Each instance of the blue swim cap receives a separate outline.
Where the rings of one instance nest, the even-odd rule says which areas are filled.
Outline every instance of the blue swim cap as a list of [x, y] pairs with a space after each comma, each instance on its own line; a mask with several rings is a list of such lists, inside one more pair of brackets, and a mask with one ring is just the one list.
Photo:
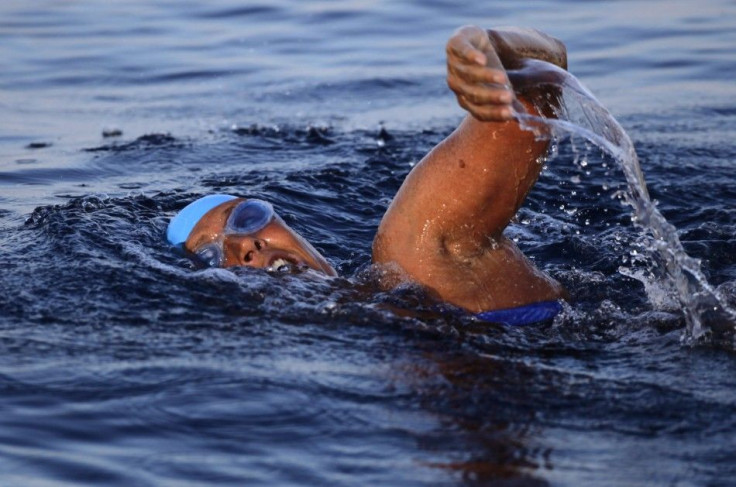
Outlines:
[[215, 194], [202, 197], [189, 204], [178, 213], [170, 222], [167, 229], [167, 239], [173, 246], [180, 246], [184, 244], [192, 230], [200, 219], [209, 211], [215, 207], [223, 203], [237, 198], [236, 196], [221, 194]]

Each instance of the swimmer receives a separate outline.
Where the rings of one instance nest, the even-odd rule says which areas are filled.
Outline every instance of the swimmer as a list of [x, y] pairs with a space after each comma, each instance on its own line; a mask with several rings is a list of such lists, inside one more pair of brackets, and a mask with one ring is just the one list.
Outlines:
[[[471, 25], [458, 29], [447, 42], [447, 84], [468, 114], [458, 128], [421, 160], [407, 176], [379, 225], [372, 249], [373, 262], [387, 271], [382, 284], [390, 288], [409, 281], [420, 284], [433, 298], [463, 308], [484, 320], [512, 324], [525, 324], [552, 318], [561, 308], [559, 301], [566, 295], [560, 284], [533, 265], [503, 232], [537, 180], [549, 142], [536, 140], [533, 133], [521, 129], [513, 114], [521, 110], [537, 115], [552, 116], [556, 97], [551, 84], [542, 82], [567, 68], [566, 48], [560, 41], [535, 30], [508, 28], [487, 31]], [[166, 233], [169, 242], [182, 248], [206, 266], [245, 266], [276, 269], [286, 266], [310, 268], [335, 277], [335, 270], [317, 250], [291, 228], [277, 215], [269, 202], [226, 195], [208, 195], [186, 206], [171, 222]]]

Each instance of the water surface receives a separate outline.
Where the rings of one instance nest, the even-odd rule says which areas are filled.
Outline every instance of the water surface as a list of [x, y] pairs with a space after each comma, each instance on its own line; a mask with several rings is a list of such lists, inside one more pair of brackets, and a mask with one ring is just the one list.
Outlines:
[[[0, 485], [483, 485], [728, 485], [736, 470], [736, 362], [731, 341], [716, 341], [688, 347], [681, 342], [685, 321], [677, 300], [648, 273], [641, 229], [631, 223], [631, 209], [615, 197], [625, 181], [613, 161], [580, 139], [562, 140], [510, 233], [539, 266], [564, 283], [576, 298], [560, 319], [538, 328], [508, 329], [436, 313], [418, 289], [378, 292], [371, 277], [370, 244], [381, 216], [410, 167], [455, 127], [463, 115], [444, 85], [444, 42], [458, 25], [531, 25], [559, 37], [569, 46], [570, 68], [614, 114], [635, 142], [651, 195], [714, 286], [736, 301], [736, 191], [732, 182], [736, 125], [736, 4], [725, 0], [580, 2], [564, 1], [457, 5], [452, 2], [268, 2], [244, 4], [224, 1], [103, 4], [95, 2], [4, 2], [0, 8], [0, 110], [0, 315]], [[167, 247], [162, 235], [170, 217], [192, 199], [216, 191], [266, 198], [331, 261], [343, 277], [269, 274], [246, 269], [198, 271]]]

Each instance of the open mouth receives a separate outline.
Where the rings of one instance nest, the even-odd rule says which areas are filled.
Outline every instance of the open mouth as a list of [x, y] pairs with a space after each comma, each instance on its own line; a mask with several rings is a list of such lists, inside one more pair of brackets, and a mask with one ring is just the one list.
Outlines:
[[288, 255], [276, 255], [270, 260], [266, 269], [267, 271], [287, 273], [298, 271], [302, 271], [308, 268], [306, 264]]

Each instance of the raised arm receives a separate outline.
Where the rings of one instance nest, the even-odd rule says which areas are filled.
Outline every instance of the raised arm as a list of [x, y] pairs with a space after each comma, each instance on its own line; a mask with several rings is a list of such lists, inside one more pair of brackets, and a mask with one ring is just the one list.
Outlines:
[[483, 121], [502, 121], [512, 119], [515, 95], [511, 87], [507, 70], [519, 70], [523, 68], [525, 61], [533, 59], [547, 62], [567, 70], [567, 54], [564, 44], [556, 39], [536, 30], [511, 27], [486, 31], [476, 26], [465, 26], [458, 29], [447, 42], [447, 84], [456, 94], [459, 105], [467, 110], [477, 119]]
[[[535, 30], [509, 29], [486, 31], [477, 27], [462, 27], [447, 42], [447, 85], [455, 92], [459, 104], [470, 113], [456, 130], [428, 154], [408, 175], [382, 220], [373, 247], [374, 262], [398, 264], [405, 276], [426, 286], [442, 299], [472, 310], [500, 308], [546, 299], [554, 299], [562, 294], [562, 289], [527, 261], [513, 243], [503, 237], [502, 232], [518, 209], [539, 175], [548, 143], [521, 129], [513, 117], [518, 109], [540, 114], [529, 98], [547, 100], [545, 84], [535, 84], [535, 78], [545, 79], [545, 65], [556, 71], [566, 66], [566, 51], [562, 43]], [[515, 92], [511, 84], [525, 87], [525, 93]], [[554, 62], [554, 66], [530, 59]]]

